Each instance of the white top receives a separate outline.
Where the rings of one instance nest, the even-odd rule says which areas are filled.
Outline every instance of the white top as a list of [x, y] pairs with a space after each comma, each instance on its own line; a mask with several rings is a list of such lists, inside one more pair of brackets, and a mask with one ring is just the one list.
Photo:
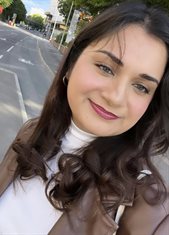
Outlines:
[[[12, 183], [0, 198], [0, 235], [45, 235], [49, 233], [49, 232], [61, 215], [62, 213], [54, 208], [50, 203], [46, 197], [45, 192], [45, 184], [40, 177], [37, 176], [31, 179], [20, 182], [22, 183], [17, 182], [15, 189]], [[72, 122], [70, 127], [68, 131], [62, 141], [62, 152], [69, 153], [87, 144], [96, 137], [81, 130]], [[49, 176], [54, 172], [58, 172], [57, 162], [59, 157], [62, 153], [58, 153], [56, 157], [49, 162], [49, 167], [52, 169], [47, 171]]]

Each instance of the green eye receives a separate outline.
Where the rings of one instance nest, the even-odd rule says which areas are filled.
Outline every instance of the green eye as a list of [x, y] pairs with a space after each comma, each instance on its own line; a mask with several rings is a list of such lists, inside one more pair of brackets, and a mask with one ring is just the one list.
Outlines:
[[135, 84], [134, 86], [139, 92], [147, 94], [149, 93], [149, 91], [144, 85], [140, 84]]
[[97, 67], [102, 71], [107, 74], [114, 75], [114, 74], [111, 68], [103, 64], [96, 64]]

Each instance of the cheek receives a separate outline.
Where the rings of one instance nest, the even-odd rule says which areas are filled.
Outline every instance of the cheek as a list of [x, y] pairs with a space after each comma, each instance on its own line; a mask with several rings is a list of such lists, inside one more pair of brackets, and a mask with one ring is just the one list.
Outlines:
[[148, 107], [150, 103], [149, 99], [148, 101], [146, 101], [136, 102], [131, 105], [130, 108], [131, 113], [130, 113], [134, 118], [136, 121], [140, 119], [144, 114]]
[[76, 95], [75, 93], [79, 94], [80, 93], [87, 93], [94, 90], [100, 90], [101, 87], [103, 87], [103, 85], [97, 74], [90, 68], [89, 67], [86, 69], [78, 70], [78, 69], [73, 71], [70, 77], [69, 76], [69, 81], [68, 88], [70, 92], [73, 91], [74, 93], [74, 95]]

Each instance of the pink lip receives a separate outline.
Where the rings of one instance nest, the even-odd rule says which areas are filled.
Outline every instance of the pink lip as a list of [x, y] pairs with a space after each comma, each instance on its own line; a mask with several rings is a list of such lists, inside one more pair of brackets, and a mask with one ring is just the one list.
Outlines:
[[92, 107], [97, 114], [103, 118], [107, 120], [114, 120], [119, 118], [119, 117], [112, 113], [107, 111], [102, 107], [96, 104], [90, 100], [90, 103]]

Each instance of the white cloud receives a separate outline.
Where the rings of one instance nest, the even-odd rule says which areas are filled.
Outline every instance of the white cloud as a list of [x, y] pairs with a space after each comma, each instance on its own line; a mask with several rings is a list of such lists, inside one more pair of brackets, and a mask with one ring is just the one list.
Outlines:
[[30, 15], [35, 14], [39, 14], [44, 17], [45, 17], [45, 13], [43, 9], [39, 8], [36, 8], [32, 7], [29, 13]]
[[34, 14], [36, 14], [37, 12], [34, 13], [34, 11], [37, 11], [35, 9], [40, 9], [39, 12], [38, 10], [38, 15], [40, 10], [41, 13], [40, 14], [42, 13], [43, 15], [42, 11], [44, 10], [41, 9], [40, 8], [40, 6], [32, 0], [22, 0], [22, 1], [24, 4], [27, 10], [27, 15]]

